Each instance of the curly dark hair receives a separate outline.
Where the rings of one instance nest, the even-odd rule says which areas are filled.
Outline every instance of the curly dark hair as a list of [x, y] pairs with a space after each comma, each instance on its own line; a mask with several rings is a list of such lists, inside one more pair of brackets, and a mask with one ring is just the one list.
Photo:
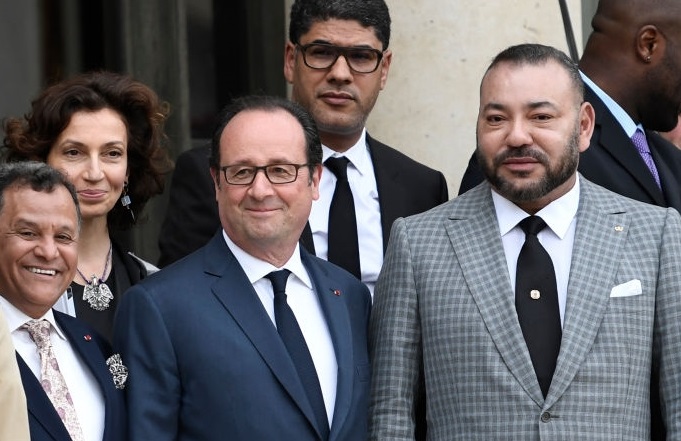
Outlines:
[[5, 133], [3, 159], [9, 162], [28, 160], [47, 161], [48, 154], [61, 133], [69, 124], [73, 114], [83, 111], [92, 112], [107, 108], [116, 111], [122, 118], [128, 131], [128, 184], [127, 191], [131, 201], [130, 207], [136, 215], [134, 219], [125, 207], [117, 203], [107, 215], [108, 227], [121, 230], [132, 227], [150, 198], [163, 192], [166, 174], [173, 169], [165, 146], [166, 138], [163, 125], [168, 114], [168, 104], [161, 101], [153, 90], [128, 75], [102, 71], [97, 71], [78, 75], [48, 87], [33, 101], [31, 111], [22, 118], [9, 118], [4, 121]]

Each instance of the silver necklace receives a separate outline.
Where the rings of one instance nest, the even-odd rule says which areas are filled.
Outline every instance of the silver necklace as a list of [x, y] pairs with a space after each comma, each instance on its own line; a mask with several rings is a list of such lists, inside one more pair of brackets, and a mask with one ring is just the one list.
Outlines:
[[88, 280], [81, 271], [77, 267], [77, 271], [80, 276], [86, 283], [83, 294], [83, 300], [87, 302], [92, 309], [99, 311], [103, 311], [107, 309], [111, 300], [113, 299], [113, 295], [110, 289], [103, 280], [106, 275], [112, 255], [112, 244], [110, 244], [105, 263], [104, 270], [101, 277], [98, 278], [94, 273], [92, 276], [92, 280], [88, 282]]

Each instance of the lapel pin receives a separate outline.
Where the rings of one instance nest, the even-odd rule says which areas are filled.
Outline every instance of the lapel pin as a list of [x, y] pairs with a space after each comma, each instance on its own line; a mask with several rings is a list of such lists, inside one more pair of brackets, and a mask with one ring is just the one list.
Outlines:
[[618, 225], [614, 227], [614, 229], [616, 232], [620, 232], [624, 231], [624, 227], [619, 225]]
[[83, 336], [85, 337], [83, 337], [85, 341], [89, 341], [88, 342], [92, 340], [92, 339], [91, 335], [87, 334], [85, 335]]
[[333, 289], [332, 291], [335, 296], [339, 296], [341, 295], [341, 291], [337, 289]]

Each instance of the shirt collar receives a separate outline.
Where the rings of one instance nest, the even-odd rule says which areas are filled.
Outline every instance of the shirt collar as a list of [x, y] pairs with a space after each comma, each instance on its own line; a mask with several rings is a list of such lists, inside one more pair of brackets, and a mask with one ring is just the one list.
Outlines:
[[638, 124], [638, 126], [625, 110], [604, 91], [580, 70], [580, 74], [583, 80], [603, 102], [621, 126], [630, 139], [638, 127], [643, 130], [642, 124]]
[[[5, 316], [10, 333], [21, 329], [21, 326], [34, 319], [17, 308], [3, 297], [0, 295], [0, 306], [2, 309]], [[66, 341], [66, 336], [56, 322], [52, 309], [49, 309], [46, 314], [36, 320], [41, 320], [43, 319], [49, 321], [59, 338]]]
[[[580, 188], [579, 182], [580, 180], [579, 174], [577, 174], [575, 184], [566, 194], [555, 200], [535, 214], [541, 217], [552, 231], [562, 240], [565, 236], [574, 217], [576, 216], [579, 204]], [[510, 231], [523, 219], [529, 214], [516, 205], [496, 192], [493, 188], [492, 191], [492, 196], [500, 232], [503, 237]]]
[[278, 268], [268, 262], [259, 259], [249, 254], [234, 243], [229, 237], [223, 229], [223, 237], [227, 245], [232, 252], [246, 274], [251, 284], [256, 282], [264, 277], [271, 272], [282, 269], [287, 269], [303, 283], [312, 290], [312, 282], [301, 260], [299, 244], [297, 244], [291, 257], [281, 268]]
[[353, 146], [343, 153], [339, 153], [324, 145], [322, 145], [323, 155], [323, 162], [330, 157], [346, 157], [359, 172], [362, 175], [371, 174], [373, 169], [368, 148], [366, 141], [366, 129], [363, 129], [359, 139]]

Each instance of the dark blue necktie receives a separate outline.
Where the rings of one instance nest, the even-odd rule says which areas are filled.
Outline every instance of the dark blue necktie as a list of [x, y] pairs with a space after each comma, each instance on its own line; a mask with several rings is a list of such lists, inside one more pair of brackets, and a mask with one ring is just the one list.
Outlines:
[[546, 223], [539, 216], [529, 216], [521, 221], [518, 225], [525, 232], [526, 238], [519, 255], [517, 263], [515, 304], [519, 321], [542, 393], [546, 397], [554, 374], [562, 336], [555, 271], [550, 256], [538, 240], [537, 234], [546, 227]]
[[330, 206], [328, 230], [328, 260], [333, 263], [345, 269], [361, 280], [361, 275], [356, 214], [354, 200], [347, 176], [347, 167], [349, 160], [345, 157], [331, 157], [326, 160], [324, 164], [338, 178]]
[[328, 419], [322, 393], [317, 374], [313, 361], [301, 330], [294, 314], [287, 302], [286, 287], [287, 281], [290, 271], [285, 269], [284, 270], [274, 271], [265, 276], [271, 281], [274, 293], [274, 312], [278, 332], [288, 351], [295, 366], [312, 408], [317, 422], [317, 426], [324, 440], [328, 439], [329, 433]]

